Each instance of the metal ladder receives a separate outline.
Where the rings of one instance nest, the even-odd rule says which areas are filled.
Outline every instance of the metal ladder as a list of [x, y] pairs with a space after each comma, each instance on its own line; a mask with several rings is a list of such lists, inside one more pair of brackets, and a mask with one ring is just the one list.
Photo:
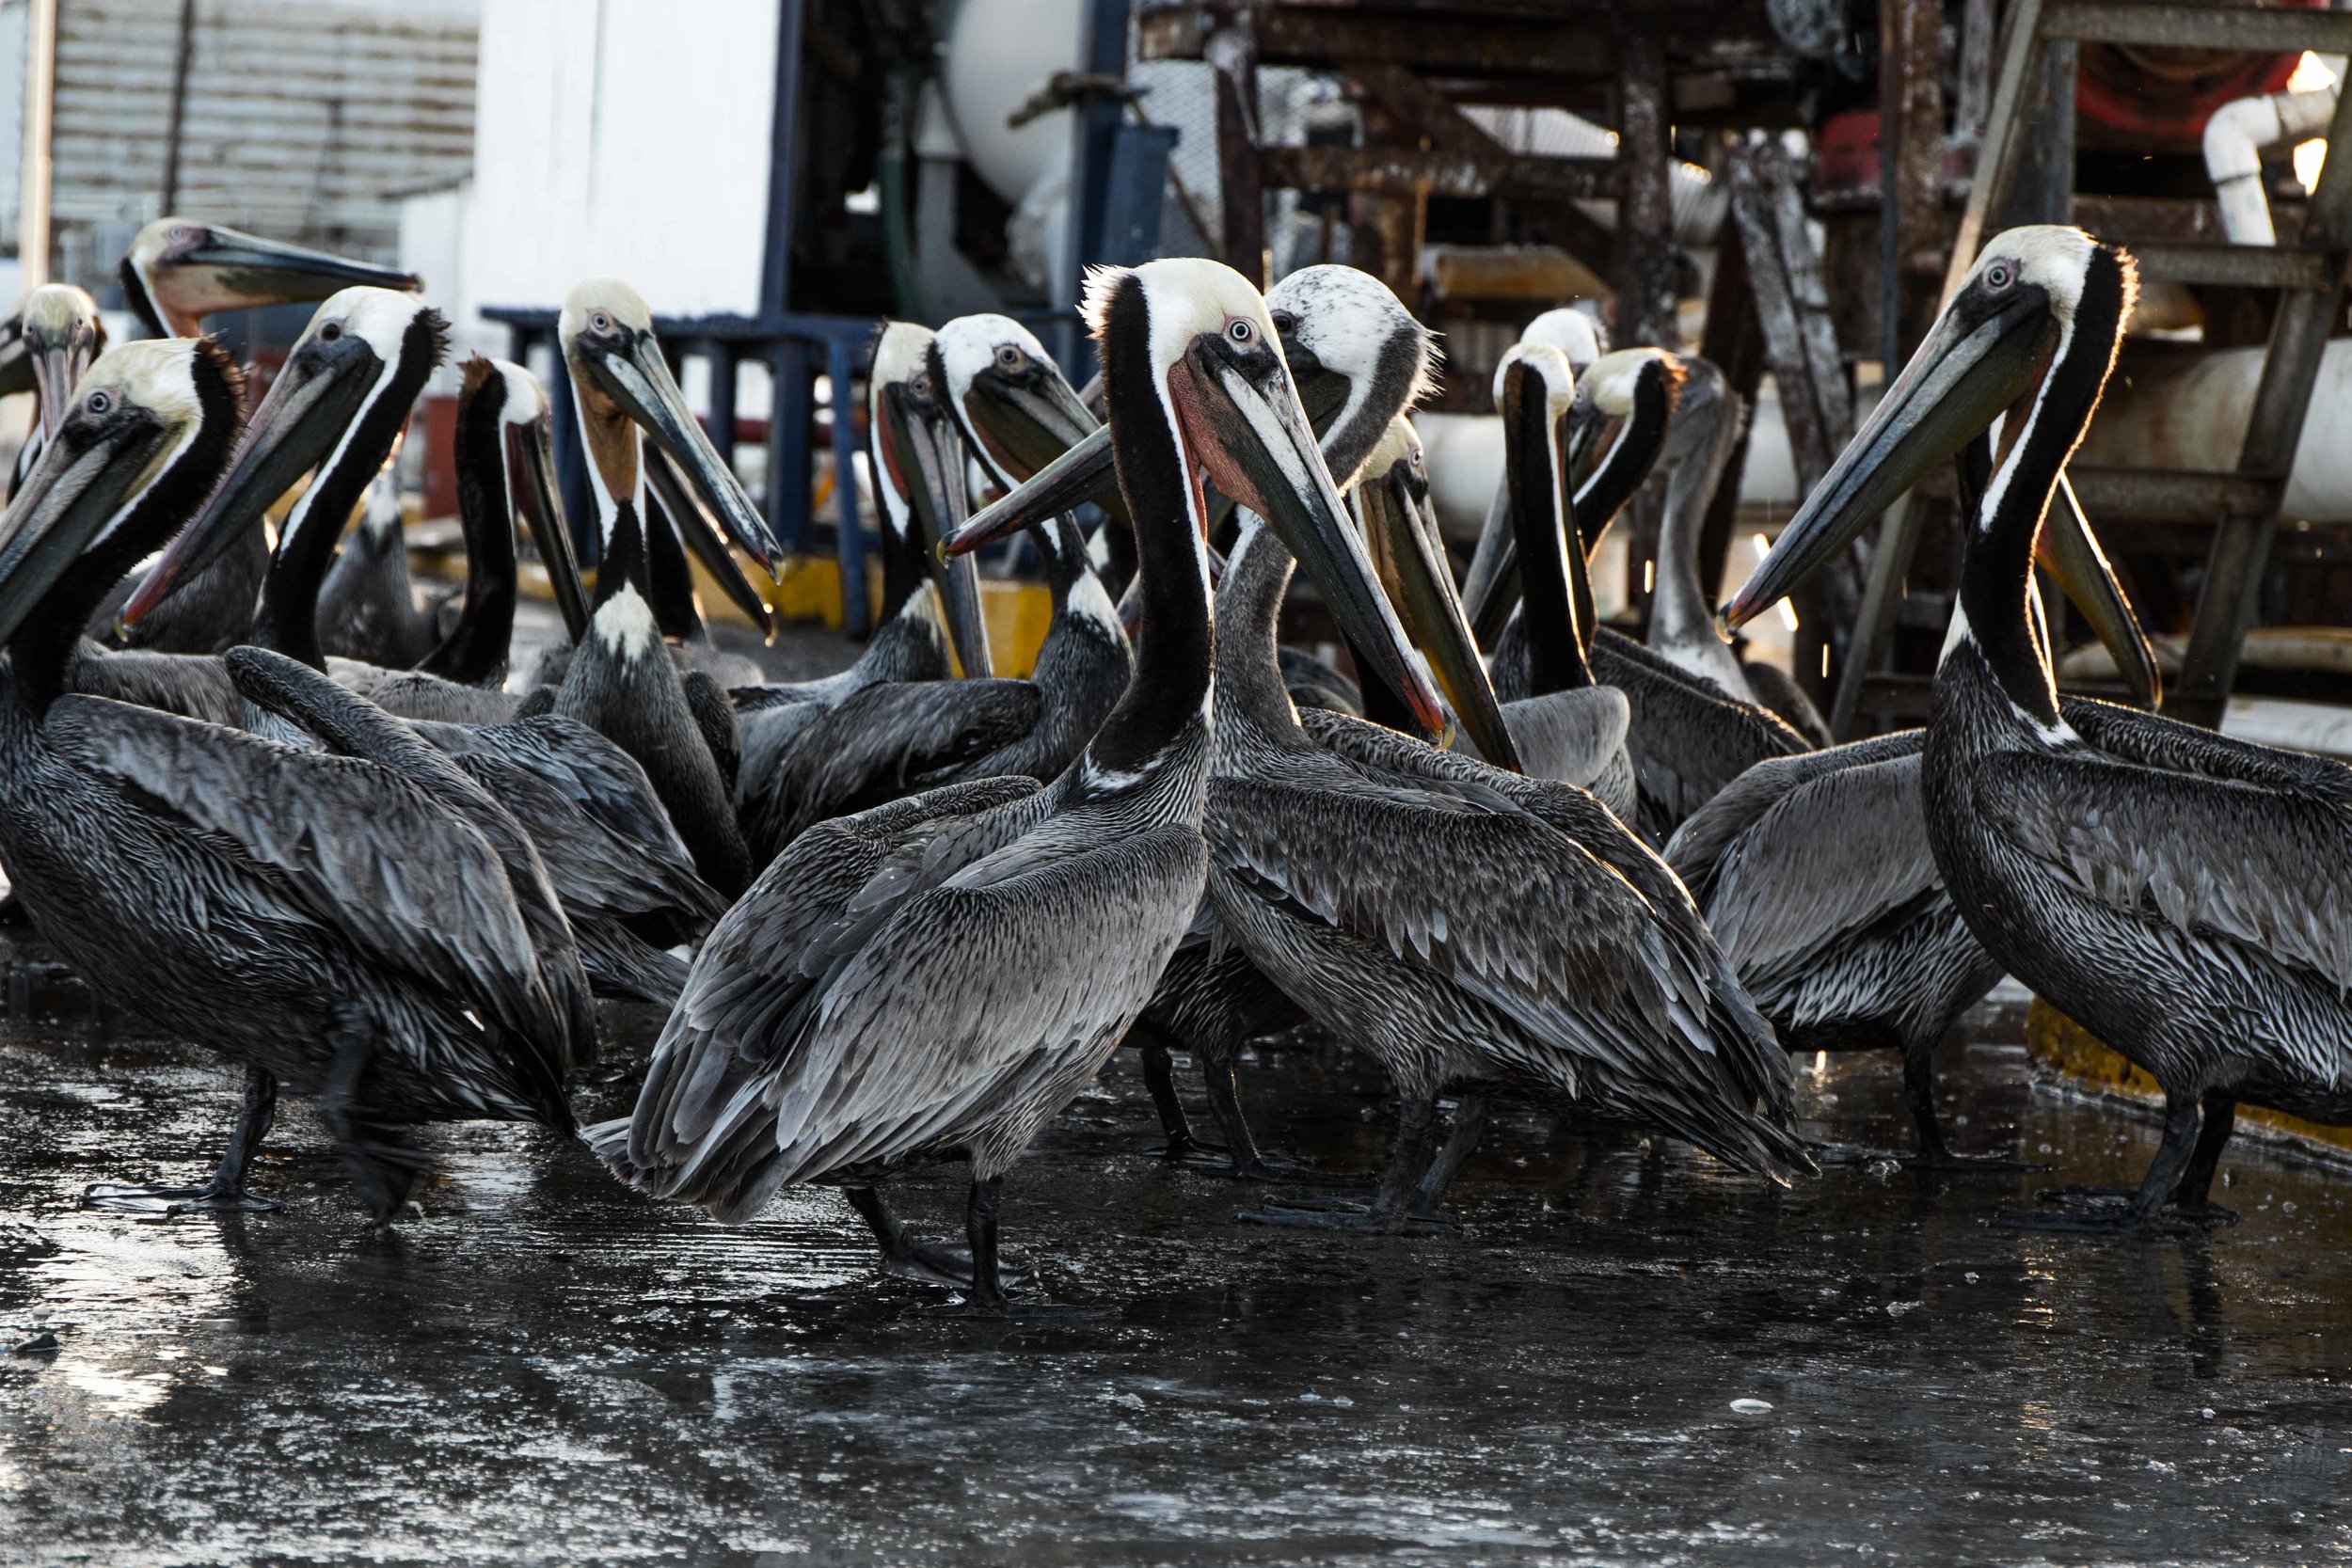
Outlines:
[[[2275, 248], [2205, 244], [2130, 243], [2144, 277], [2197, 284], [2273, 288], [2281, 292], [2245, 439], [2235, 469], [2210, 471], [2074, 466], [2067, 476], [2087, 515], [2098, 522], [2186, 514], [2217, 519], [2181, 674], [2166, 696], [2167, 714], [2210, 726], [2218, 724], [2253, 615], [2324, 347], [2337, 319], [2352, 252], [2352, 85], [2347, 83], [2328, 133], [2330, 150], [2296, 238]], [[2285, 53], [2352, 54], [2352, 12], [2109, 0], [2015, 0], [1983, 143], [1944, 283], [1944, 302], [1957, 293], [1978, 259], [1989, 225], [2026, 153], [2024, 122], [2032, 84], [2044, 75], [2050, 51], [2084, 42]], [[1889, 631], [1916, 538], [1918, 508], [1908, 497], [1891, 508], [1882, 524], [1834, 710], [1836, 734], [1843, 739]]]

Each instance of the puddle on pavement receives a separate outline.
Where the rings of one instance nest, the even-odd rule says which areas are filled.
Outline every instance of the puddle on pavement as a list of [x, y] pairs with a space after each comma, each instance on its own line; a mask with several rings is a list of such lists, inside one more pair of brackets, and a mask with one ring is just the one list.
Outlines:
[[[1008, 1245], [1039, 1258], [1053, 1296], [1112, 1306], [1103, 1321], [1003, 1329], [927, 1319], [937, 1292], [879, 1276], [862, 1231], [831, 1193], [791, 1194], [757, 1224], [731, 1230], [621, 1190], [580, 1150], [529, 1128], [437, 1128], [424, 1216], [388, 1237], [369, 1234], [306, 1105], [290, 1106], [256, 1176], [282, 1213], [157, 1224], [74, 1207], [85, 1182], [199, 1176], [235, 1112], [237, 1078], [200, 1051], [127, 1038], [74, 1013], [0, 1028], [0, 1340], [55, 1333], [57, 1349], [0, 1358], [0, 1560], [121, 1565], [339, 1561], [462, 1563], [1263, 1562], [1947, 1560], [2254, 1562], [2352, 1557], [2346, 1305], [2352, 1298], [2352, 1177], [2240, 1145], [2225, 1168], [2241, 1225], [2207, 1238], [2120, 1241], [2000, 1230], [1989, 1217], [2051, 1181], [2136, 1180], [2153, 1131], [2110, 1106], [2029, 1087], [2013, 1013], [1989, 1014], [1946, 1055], [1945, 1103], [1956, 1144], [2046, 1159], [2053, 1172], [1922, 1184], [1907, 1173], [1847, 1167], [1779, 1195], [1661, 1139], [1562, 1133], [1535, 1116], [1503, 1117], [1457, 1191], [1463, 1233], [1378, 1241], [1237, 1226], [1254, 1191], [1163, 1164], [1134, 1060], [1124, 1055], [1007, 1183]], [[1266, 1137], [1336, 1168], [1376, 1164], [1391, 1123], [1375, 1080], [1333, 1050], [1267, 1052], [1244, 1084]], [[1800, 1064], [1808, 1114], [1822, 1133], [1899, 1145], [1909, 1137], [1891, 1056]], [[904, 1210], [934, 1233], [960, 1224], [958, 1177], [943, 1170], [898, 1190]], [[626, 1080], [583, 1091], [589, 1114], [625, 1109]]]

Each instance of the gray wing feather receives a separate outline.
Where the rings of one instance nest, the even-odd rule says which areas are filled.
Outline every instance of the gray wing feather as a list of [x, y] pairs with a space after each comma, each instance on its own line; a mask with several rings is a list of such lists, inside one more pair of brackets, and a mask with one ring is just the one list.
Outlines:
[[866, 687], [801, 730], [768, 789], [768, 810], [759, 821], [745, 824], [751, 836], [779, 849], [816, 822], [852, 813], [941, 782], [940, 775], [995, 750], [1033, 729], [1043, 705], [1041, 692], [1026, 680], [983, 679], [913, 683], [886, 683]]
[[283, 888], [299, 905], [376, 960], [454, 993], [523, 1039], [542, 1038], [548, 1006], [533, 940], [517, 910], [506, 868], [487, 840], [408, 780], [365, 760], [293, 749], [251, 736], [109, 700], [73, 695], [53, 703], [44, 726], [52, 745], [148, 804], [172, 813]]
[[244, 703], [217, 656], [165, 653], [146, 650], [107, 650], [87, 643], [70, 679], [74, 691], [168, 712], [210, 723], [237, 728], [244, 714]]
[[2322, 798], [2232, 780], [2206, 778], [2140, 767], [2088, 753], [2020, 754], [1992, 758], [1979, 768], [1976, 795], [1985, 821], [2083, 897], [2123, 918], [2250, 948], [2273, 961], [2305, 970], [2340, 996], [2352, 990], [2352, 818]]

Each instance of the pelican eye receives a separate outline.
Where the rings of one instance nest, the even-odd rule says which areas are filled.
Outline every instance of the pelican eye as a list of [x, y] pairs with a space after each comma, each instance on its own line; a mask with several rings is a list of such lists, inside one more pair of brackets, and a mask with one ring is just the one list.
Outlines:
[[1231, 322], [1226, 329], [1227, 338], [1237, 346], [1248, 346], [1256, 340], [1255, 325], [1246, 318], [1237, 318]]
[[589, 324], [591, 328], [598, 334], [611, 335], [615, 329], [615, 324], [612, 314], [600, 309], [590, 313]]
[[1286, 310], [1278, 310], [1272, 313], [1271, 321], [1278, 333], [1287, 334], [1295, 330], [1298, 325], [1298, 318], [1295, 313]]
[[103, 415], [109, 412], [114, 404], [114, 400], [110, 392], [101, 389], [90, 392], [85, 400], [85, 406], [88, 412], [97, 415]]
[[922, 372], [911, 378], [908, 384], [911, 391], [918, 398], [929, 398], [931, 391], [931, 380], [928, 372]]
[[995, 359], [999, 366], [1007, 370], [1015, 370], [1020, 368], [1024, 359], [1023, 352], [1014, 344], [1005, 344], [999, 346], [995, 353]]
[[1995, 261], [1984, 273], [1984, 280], [1989, 289], [1999, 290], [2007, 288], [2014, 279], [2014, 273], [2007, 261]]
[[330, 342], [338, 341], [342, 335], [342, 328], [341, 323], [329, 322], [321, 326], [319, 337], [322, 341]]

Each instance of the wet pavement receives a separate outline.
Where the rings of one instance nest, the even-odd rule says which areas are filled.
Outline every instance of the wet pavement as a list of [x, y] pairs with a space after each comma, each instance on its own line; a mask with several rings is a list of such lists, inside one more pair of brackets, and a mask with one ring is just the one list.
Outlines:
[[[1907, 1173], [1847, 1166], [1781, 1196], [1664, 1140], [1568, 1134], [1532, 1116], [1502, 1118], [1457, 1191], [1463, 1232], [1375, 1241], [1236, 1225], [1253, 1192], [1163, 1164], [1133, 1057], [1125, 1053], [1007, 1183], [1008, 1244], [1038, 1257], [1051, 1296], [1109, 1308], [1099, 1321], [992, 1327], [926, 1316], [940, 1291], [879, 1276], [861, 1229], [832, 1193], [787, 1194], [760, 1224], [731, 1229], [622, 1190], [575, 1145], [500, 1125], [435, 1129], [423, 1214], [387, 1236], [368, 1230], [305, 1103], [288, 1107], [255, 1178], [282, 1213], [152, 1223], [75, 1207], [86, 1181], [200, 1178], [237, 1106], [236, 1077], [199, 1051], [126, 1037], [45, 989], [62, 1018], [0, 1026], [0, 1344], [55, 1336], [56, 1348], [0, 1354], [0, 1563], [1692, 1562], [1869, 1560], [2249, 1563], [2351, 1559], [2352, 1178], [2242, 1142], [2224, 1169], [2242, 1224], [2204, 1238], [2104, 1240], [1994, 1228], [1993, 1212], [2053, 1180], [2129, 1180], [2153, 1146], [2145, 1121], [2029, 1083], [2014, 1009], [1981, 1016], [1946, 1072], [1956, 1142], [2041, 1155], [2056, 1172], [1923, 1185]], [[1375, 1081], [1329, 1046], [1266, 1053], [1244, 1085], [1268, 1136], [1334, 1167], [1374, 1164], [1390, 1124]], [[1891, 1057], [1804, 1064], [1808, 1113], [1824, 1132], [1889, 1142], [1908, 1135]], [[933, 1233], [960, 1224], [959, 1178], [941, 1170], [898, 1189], [901, 1208]], [[625, 1109], [628, 1079], [583, 1088], [583, 1113]]]

